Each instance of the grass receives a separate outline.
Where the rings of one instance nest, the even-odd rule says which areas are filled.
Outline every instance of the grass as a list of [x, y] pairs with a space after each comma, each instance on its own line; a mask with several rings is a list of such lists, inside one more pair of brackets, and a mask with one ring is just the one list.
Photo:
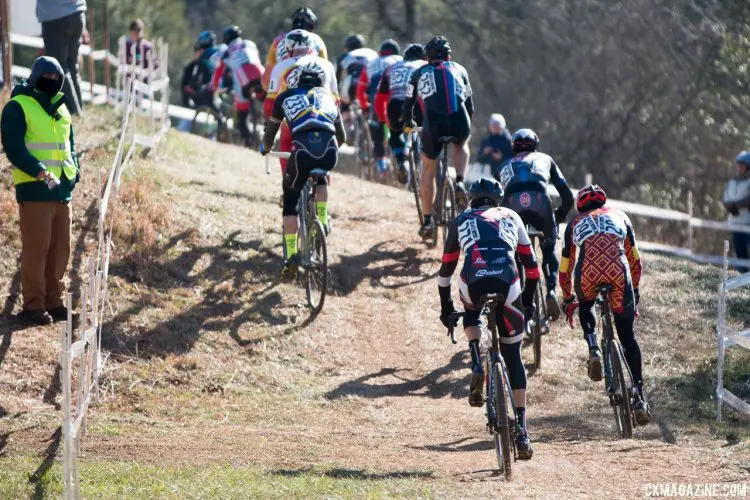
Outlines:
[[[287, 499], [334, 498], [370, 499], [396, 497], [444, 498], [449, 490], [438, 481], [424, 481], [432, 476], [430, 472], [418, 470], [384, 474], [329, 465], [312, 468], [271, 470], [261, 468], [218, 463], [207, 467], [144, 465], [131, 462], [118, 462], [103, 460], [90, 461], [84, 458], [80, 462], [81, 492], [82, 498], [181, 499], [282, 498]], [[0, 461], [0, 498], [57, 497], [62, 496], [62, 471], [60, 462], [54, 463], [44, 476], [37, 480], [32, 476], [39, 460], [28, 457], [16, 457]]]

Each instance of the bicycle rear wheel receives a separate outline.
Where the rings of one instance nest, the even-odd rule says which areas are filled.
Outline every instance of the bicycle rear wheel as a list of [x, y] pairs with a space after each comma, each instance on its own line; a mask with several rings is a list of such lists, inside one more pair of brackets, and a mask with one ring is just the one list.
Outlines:
[[609, 341], [608, 352], [613, 379], [612, 383], [615, 394], [615, 403], [613, 407], [618, 432], [622, 438], [632, 438], [633, 426], [633, 422], [632, 411], [630, 401], [630, 388], [627, 386], [623, 371], [624, 356], [618, 342], [614, 339]]
[[305, 284], [308, 304], [316, 315], [322, 310], [325, 300], [328, 287], [328, 271], [327, 246], [324, 228], [322, 224], [319, 220], [315, 219], [308, 228], [307, 238], [305, 252], [306, 257], [305, 262]]
[[449, 226], [457, 216], [457, 209], [454, 185], [450, 178], [447, 175], [447, 170], [443, 182], [443, 190], [441, 207], [441, 222], [443, 241], [447, 240]]
[[534, 323], [532, 331], [533, 354], [535, 370], [540, 370], [542, 365], [542, 336], [543, 324], [545, 316], [543, 315], [542, 306], [544, 302], [544, 298], [541, 285], [538, 285], [535, 295], [535, 300], [536, 306], [534, 316]]
[[410, 173], [410, 184], [414, 194], [418, 217], [420, 225], [424, 223], [424, 218], [420, 196], [421, 176], [422, 172], [421, 163], [418, 163], [418, 154], [415, 152], [417, 148], [418, 142], [415, 140], [409, 153]]
[[498, 462], [500, 472], [504, 474], [507, 480], [511, 477], [512, 470], [511, 453], [510, 423], [508, 414], [509, 408], [506, 394], [511, 388], [506, 385], [501, 362], [497, 361], [492, 364], [492, 381], [493, 391], [491, 395], [494, 402], [495, 414], [495, 419], [494, 438], [496, 455]]

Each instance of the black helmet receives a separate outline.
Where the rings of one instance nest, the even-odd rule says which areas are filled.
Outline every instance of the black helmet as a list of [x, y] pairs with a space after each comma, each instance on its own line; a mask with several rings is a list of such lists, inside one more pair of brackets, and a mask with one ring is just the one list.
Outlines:
[[514, 155], [523, 152], [533, 152], [537, 150], [539, 143], [539, 138], [535, 132], [531, 129], [525, 128], [524, 129], [520, 129], [513, 134], [512, 139], [512, 146]]
[[441, 35], [437, 35], [430, 40], [425, 46], [425, 53], [428, 60], [447, 60], [451, 54], [452, 50], [447, 38]]
[[487, 205], [497, 206], [501, 205], [504, 195], [503, 188], [497, 180], [489, 178], [481, 178], [473, 183], [469, 188], [468, 193], [470, 200], [471, 207], [476, 208]]
[[345, 40], [344, 46], [347, 51], [350, 51], [362, 48], [364, 47], [366, 42], [364, 37], [359, 34], [350, 34]]
[[195, 50], [210, 48], [215, 46], [217, 39], [216, 34], [212, 31], [202, 31], [198, 36], [194, 45]]
[[222, 34], [222, 41], [225, 45], [242, 36], [242, 31], [239, 27], [235, 25], [225, 27]]
[[391, 39], [385, 39], [381, 44], [379, 48], [379, 53], [381, 56], [385, 55], [389, 55], [398, 54], [400, 51], [400, 46], [395, 40]]
[[310, 68], [303, 68], [300, 74], [297, 86], [300, 87], [323, 87], [323, 78], [320, 72], [314, 69]]
[[317, 26], [318, 20], [312, 9], [305, 7], [301, 7], [295, 10], [291, 16], [292, 24], [292, 29], [304, 29], [312, 32]]
[[425, 58], [424, 46], [417, 43], [409, 45], [405, 50], [403, 56], [406, 61], [416, 60], [420, 60]]

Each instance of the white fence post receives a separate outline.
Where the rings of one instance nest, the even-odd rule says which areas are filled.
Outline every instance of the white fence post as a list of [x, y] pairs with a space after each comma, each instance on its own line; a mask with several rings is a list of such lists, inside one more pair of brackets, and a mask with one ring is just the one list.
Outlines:
[[689, 217], [687, 224], [688, 228], [688, 250], [692, 256], [693, 250], [693, 221], [692, 221], [694, 214], [693, 195], [693, 191], [688, 191], [687, 205], [687, 209]]

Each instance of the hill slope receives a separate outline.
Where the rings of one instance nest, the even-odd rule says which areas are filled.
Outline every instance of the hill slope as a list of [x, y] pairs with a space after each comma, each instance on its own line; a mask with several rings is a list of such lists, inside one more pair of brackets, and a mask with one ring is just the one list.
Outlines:
[[[83, 443], [83, 491], [86, 496], [170, 497], [327, 496], [389, 495], [455, 497], [580, 495], [641, 496], [646, 484], [669, 482], [748, 482], [750, 462], [746, 421], [714, 426], [713, 376], [716, 269], [646, 254], [642, 315], [638, 325], [656, 421], [628, 441], [614, 440], [611, 413], [602, 389], [585, 376], [585, 345], [580, 334], [560, 325], [546, 338], [544, 370], [529, 378], [529, 428], [536, 449], [533, 461], [516, 464], [513, 482], [507, 483], [494, 474], [495, 455], [484, 428], [483, 412], [468, 407], [468, 359], [463, 342], [453, 347], [437, 319], [438, 301], [434, 276], [439, 265], [439, 251], [426, 249], [418, 239], [411, 193], [336, 174], [330, 202], [335, 219], [330, 245], [334, 289], [321, 316], [310, 318], [301, 288], [276, 282], [280, 267], [280, 178], [276, 168], [268, 178], [257, 154], [172, 132], [165, 146], [139, 165], [124, 187], [117, 228], [119, 258], [112, 271], [112, 318], [105, 329], [105, 348], [112, 353], [105, 379], [111, 399], [91, 411], [89, 432]], [[53, 464], [60, 414], [55, 409], [56, 329], [30, 329], [4, 335], [0, 350], [0, 490], [15, 495], [59, 492], [59, 464]], [[728, 379], [746, 397], [747, 357], [732, 355]], [[734, 318], [747, 317], [750, 294], [740, 292], [732, 302]]]

